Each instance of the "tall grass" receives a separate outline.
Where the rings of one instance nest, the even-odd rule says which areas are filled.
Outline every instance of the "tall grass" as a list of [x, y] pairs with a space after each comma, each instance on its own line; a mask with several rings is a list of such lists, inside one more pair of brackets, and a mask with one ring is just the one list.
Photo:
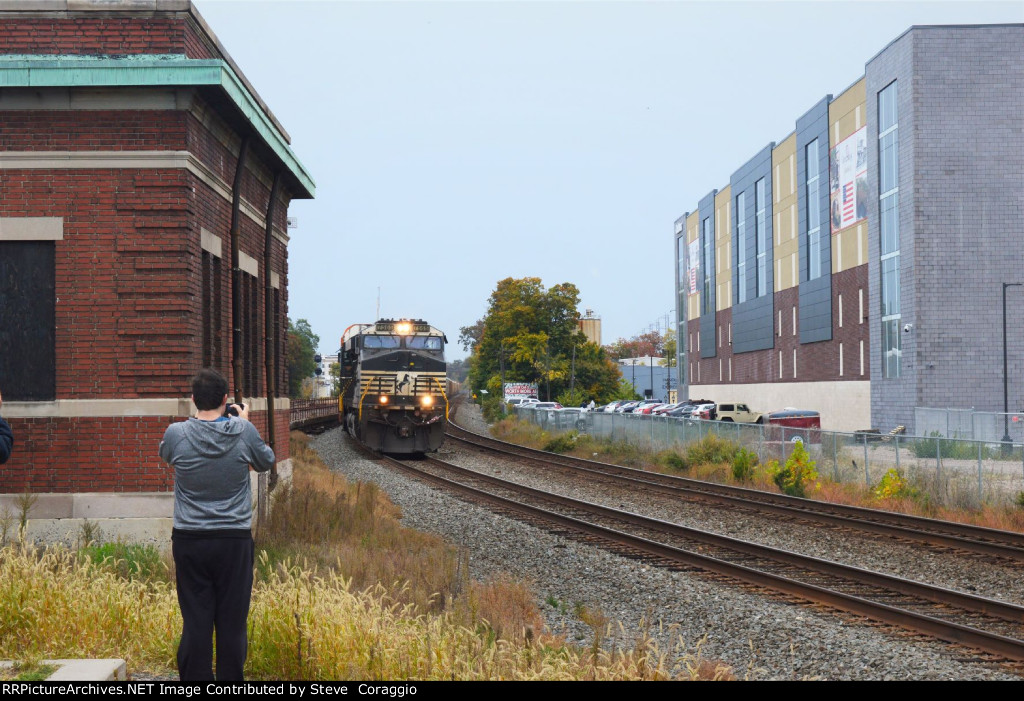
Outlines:
[[[730, 669], [681, 650], [661, 651], [652, 639], [642, 634], [633, 650], [577, 649], [546, 633], [530, 586], [505, 576], [474, 583], [466, 576], [466, 556], [435, 537], [403, 528], [395, 521], [400, 511], [373, 485], [351, 483], [325, 469], [300, 435], [291, 447], [295, 470], [293, 487], [276, 495], [271, 517], [258, 534], [258, 559], [249, 626], [248, 676], [257, 679], [341, 679], [396, 680], [431, 679], [613, 679], [729, 678]], [[76, 552], [57, 547], [43, 550], [21, 543], [0, 548], [0, 659], [124, 657], [131, 673], [172, 674], [181, 623], [176, 595], [166, 570], [145, 548], [93, 546]]]

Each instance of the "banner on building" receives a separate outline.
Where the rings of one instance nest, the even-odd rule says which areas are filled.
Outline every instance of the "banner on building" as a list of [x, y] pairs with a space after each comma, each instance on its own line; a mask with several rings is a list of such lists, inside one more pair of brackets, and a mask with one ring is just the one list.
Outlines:
[[852, 135], [839, 143], [830, 153], [831, 227], [833, 234], [867, 217], [867, 154], [866, 127], [862, 127]]
[[687, 264], [687, 275], [689, 283], [689, 294], [695, 294], [697, 291], [697, 282], [700, 265], [699, 244], [699, 239], [689, 243], [688, 247]]

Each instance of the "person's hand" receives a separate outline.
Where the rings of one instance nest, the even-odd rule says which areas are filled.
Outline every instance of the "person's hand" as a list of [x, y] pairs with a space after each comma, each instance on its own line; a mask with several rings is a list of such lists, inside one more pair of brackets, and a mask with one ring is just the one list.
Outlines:
[[238, 418], [243, 419], [249, 421], [249, 409], [247, 405], [243, 403], [244, 404], [228, 404], [232, 407], [238, 412]]

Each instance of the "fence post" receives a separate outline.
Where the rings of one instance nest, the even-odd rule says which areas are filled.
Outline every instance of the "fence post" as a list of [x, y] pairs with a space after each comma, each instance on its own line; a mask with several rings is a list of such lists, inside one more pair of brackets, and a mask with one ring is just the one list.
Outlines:
[[758, 455], [758, 462], [763, 465], [764, 459], [763, 453], [764, 433], [764, 425], [763, 423], [759, 425]]
[[840, 482], [840, 476], [838, 468], [837, 434], [833, 431], [833, 468], [834, 478], [836, 482]]
[[978, 453], [978, 498], [980, 504], [982, 497], [982, 443], [977, 441]]
[[[937, 470], [937, 477], [941, 489], [941, 457], [940, 438], [936, 436], [936, 448]], [[945, 491], [943, 488], [942, 491], [943, 495], [945, 495]]]
[[899, 433], [894, 436], [895, 440], [896, 456], [896, 467], [898, 473], [900, 470], [899, 444]]
[[869, 468], [868, 445], [868, 435], [863, 433], [864, 439], [864, 459], [865, 481], [865, 486], [870, 486]]

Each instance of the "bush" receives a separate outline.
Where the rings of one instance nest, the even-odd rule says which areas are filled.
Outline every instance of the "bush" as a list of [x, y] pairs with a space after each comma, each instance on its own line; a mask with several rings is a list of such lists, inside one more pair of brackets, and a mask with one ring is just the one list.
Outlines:
[[879, 499], [908, 498], [916, 498], [920, 491], [913, 487], [900, 472], [893, 468], [888, 470], [873, 490], [873, 494]]
[[558, 435], [544, 445], [543, 450], [548, 452], [559, 453], [564, 453], [571, 450], [575, 447], [579, 434], [574, 430], [567, 433]]
[[485, 420], [490, 424], [497, 422], [505, 418], [506, 412], [506, 406], [502, 398], [496, 395], [490, 395], [480, 401], [482, 412]]
[[[977, 442], [945, 438], [937, 431], [932, 431], [927, 438], [913, 441], [911, 445], [911, 449], [917, 458], [932, 459], [936, 458], [936, 438], [939, 444], [938, 453], [943, 459], [977, 460], [979, 455]], [[986, 447], [982, 447], [981, 454], [982, 459], [992, 458], [992, 451]]]
[[658, 455], [657, 460], [660, 464], [673, 470], [681, 472], [687, 472], [690, 468], [690, 464], [686, 457], [673, 450], [665, 451]]
[[733, 457], [732, 466], [732, 475], [735, 480], [743, 482], [751, 480], [753, 476], [755, 467], [758, 463], [758, 457], [756, 453], [740, 448]]
[[805, 497], [808, 486], [814, 484], [818, 477], [815, 461], [811, 461], [808, 453], [801, 442], [793, 443], [792, 453], [784, 466], [780, 467], [776, 461], [772, 461], [769, 465], [769, 474], [776, 485], [786, 494], [799, 497]]
[[738, 444], [713, 434], [709, 434], [699, 441], [690, 445], [687, 450], [687, 460], [690, 465], [708, 464], [731, 463], [738, 449]]

